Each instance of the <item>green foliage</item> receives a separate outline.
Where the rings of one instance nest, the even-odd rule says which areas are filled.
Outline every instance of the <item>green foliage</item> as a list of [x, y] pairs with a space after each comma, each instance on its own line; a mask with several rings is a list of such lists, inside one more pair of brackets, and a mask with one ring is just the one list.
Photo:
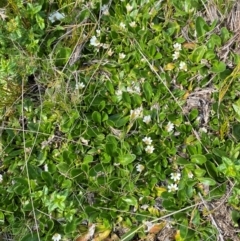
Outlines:
[[[170, 217], [175, 240], [216, 240], [218, 233], [203, 210], [196, 208], [204, 202], [210, 202], [224, 195], [230, 183], [234, 183], [228, 202], [233, 207], [232, 218], [235, 225], [239, 222], [239, 180], [240, 128], [239, 81], [235, 81], [239, 73], [239, 58], [233, 52], [221, 57], [223, 47], [233, 35], [223, 23], [208, 21], [201, 13], [205, 4], [198, 0], [171, 1], [137, 0], [131, 2], [119, 1], [106, 2], [92, 1], [29, 1], [11, 0], [0, 9], [0, 53], [1, 57], [0, 74], [1, 115], [0, 140], [0, 233], [11, 235], [13, 240], [51, 240], [61, 234], [61, 240], [104, 240], [116, 232], [121, 240], [149, 239], [149, 232], [156, 235], [164, 226], [165, 218]], [[157, 225], [150, 228], [148, 222]]]

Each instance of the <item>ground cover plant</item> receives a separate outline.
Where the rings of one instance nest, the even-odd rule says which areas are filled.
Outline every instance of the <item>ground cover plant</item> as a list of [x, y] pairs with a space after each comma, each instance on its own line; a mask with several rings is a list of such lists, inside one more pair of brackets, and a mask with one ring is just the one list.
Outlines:
[[121, 1], [47, 0], [10, 0], [0, 2], [0, 53], [1, 57], [0, 74], [0, 121], [0, 240], [45, 241], [129, 240], [174, 240], [179, 241], [212, 240], [239, 240], [240, 206], [240, 156], [240, 105], [239, 18], [238, 14], [240, 6], [237, 1], [205, 0], [160, 1], [150, 0]]

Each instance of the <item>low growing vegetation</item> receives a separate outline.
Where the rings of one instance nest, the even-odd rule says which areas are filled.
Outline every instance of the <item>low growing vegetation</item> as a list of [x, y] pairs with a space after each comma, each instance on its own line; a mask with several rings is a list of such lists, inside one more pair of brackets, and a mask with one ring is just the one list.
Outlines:
[[239, 24], [238, 13], [240, 6], [237, 1], [210, 0], [160, 0], [107, 1], [63, 0], [10, 0], [0, 2], [0, 97], [0, 158], [0, 240], [29, 241], [89, 241], [169, 240], [184, 241], [209, 240], [239, 240], [240, 206], [240, 91]]

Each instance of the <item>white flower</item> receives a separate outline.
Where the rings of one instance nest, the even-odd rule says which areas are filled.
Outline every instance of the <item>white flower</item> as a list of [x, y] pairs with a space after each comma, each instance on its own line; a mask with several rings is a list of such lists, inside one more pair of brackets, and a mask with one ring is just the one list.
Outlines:
[[52, 240], [55, 241], [60, 241], [61, 239], [61, 235], [57, 233], [53, 235]]
[[59, 21], [65, 17], [65, 14], [63, 13], [59, 13], [58, 11], [54, 11], [56, 12], [51, 13], [48, 18], [53, 24], [55, 21]]
[[121, 59], [123, 59], [127, 56], [123, 53], [119, 53], [119, 58]]
[[117, 96], [121, 96], [122, 94], [122, 90], [119, 89], [115, 91], [115, 93]]
[[188, 174], [188, 178], [192, 179], [193, 177], [193, 176], [192, 172], [189, 172]]
[[171, 56], [173, 56], [173, 60], [177, 60], [179, 58], [180, 54], [178, 51], [175, 51], [173, 55]]
[[173, 46], [176, 52], [177, 51], [181, 51], [182, 50], [181, 45], [182, 44], [177, 43], [176, 42]]
[[101, 11], [103, 15], [109, 15], [109, 8], [107, 4], [105, 4], [101, 7]]
[[186, 63], [181, 61], [179, 65], [179, 68], [182, 70], [187, 71], [187, 67]]
[[135, 21], [132, 22], [128, 24], [133, 28], [135, 28], [137, 26]]
[[150, 154], [153, 153], [153, 152], [155, 148], [153, 146], [149, 145], [145, 148], [145, 151]]
[[168, 185], [168, 192], [173, 192], [178, 190], [177, 184], [172, 184]]
[[131, 87], [127, 87], [126, 91], [129, 93], [133, 93], [134, 91]]
[[181, 178], [181, 174], [179, 173], [171, 173], [170, 175], [172, 176], [170, 178], [175, 181], [175, 182], [180, 180]]
[[141, 90], [139, 86], [134, 86], [134, 91], [138, 93], [139, 95], [141, 92]]
[[97, 36], [99, 37], [101, 33], [102, 32], [98, 29], [97, 31], [96, 29]]
[[85, 145], [88, 145], [89, 140], [84, 139], [86, 138], [80, 137], [81, 142]]
[[85, 85], [82, 81], [81, 83], [77, 83], [75, 87], [76, 90], [81, 89], [82, 89], [86, 86]]
[[142, 172], [144, 170], [144, 166], [140, 164], [139, 163], [136, 167], [137, 172]]
[[124, 29], [126, 28], [126, 25], [122, 22], [121, 21], [120, 26], [123, 30]]
[[112, 49], [109, 49], [107, 53], [109, 55], [107, 56], [112, 56], [113, 52]]
[[143, 121], [144, 123], [149, 124], [151, 121], [151, 116], [149, 114], [148, 116], [144, 116]]
[[102, 43], [102, 47], [105, 49], [108, 49], [110, 45], [105, 43], [103, 45]]
[[134, 110], [131, 110], [130, 113], [130, 117], [133, 119], [135, 119], [141, 116], [142, 114], [142, 107], [140, 107]]
[[3, 181], [3, 176], [4, 175], [0, 174], [0, 183], [4, 182]]
[[171, 132], [174, 128], [174, 124], [170, 122], [169, 121], [166, 127], [167, 132]]
[[131, 12], [133, 8], [133, 6], [132, 6], [128, 3], [126, 6], [127, 12]]
[[140, 207], [144, 210], [145, 210], [150, 206], [146, 204], [145, 204]]
[[152, 141], [151, 137], [144, 137], [142, 140], [145, 144], [150, 145], [151, 145]]
[[46, 163], [44, 166], [44, 171], [47, 172], [48, 172], [48, 165]]
[[207, 133], [207, 129], [204, 127], [203, 127], [199, 129], [201, 132]]
[[100, 45], [100, 43], [98, 39], [97, 40], [96, 36], [92, 36], [92, 38], [90, 40], [90, 45], [92, 45], [96, 47]]

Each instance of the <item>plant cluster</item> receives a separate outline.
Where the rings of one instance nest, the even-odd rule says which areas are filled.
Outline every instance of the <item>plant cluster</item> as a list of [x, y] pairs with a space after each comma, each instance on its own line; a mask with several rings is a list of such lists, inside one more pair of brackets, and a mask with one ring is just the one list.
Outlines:
[[[172, 238], [177, 241], [216, 240], [220, 234], [219, 227], [212, 222], [210, 205], [212, 201], [226, 195], [225, 204], [231, 207], [232, 227], [238, 227], [240, 215], [240, 181], [239, 177], [240, 165], [239, 152], [240, 128], [239, 73], [240, 67], [239, 56], [229, 44], [236, 35], [220, 18], [215, 20], [208, 17], [208, 2], [199, 0], [167, 1], [144, 0], [124, 1], [45, 0], [35, 1], [10, 0], [0, 8], [0, 92], [2, 99], [0, 106], [1, 113], [0, 142], [0, 232], [14, 240], [28, 241], [67, 240], [85, 241], [118, 240], [149, 240], [168, 230], [168, 236], [165, 240]], [[212, 1], [223, 18], [232, 7], [230, 3], [223, 9], [221, 1]]]

